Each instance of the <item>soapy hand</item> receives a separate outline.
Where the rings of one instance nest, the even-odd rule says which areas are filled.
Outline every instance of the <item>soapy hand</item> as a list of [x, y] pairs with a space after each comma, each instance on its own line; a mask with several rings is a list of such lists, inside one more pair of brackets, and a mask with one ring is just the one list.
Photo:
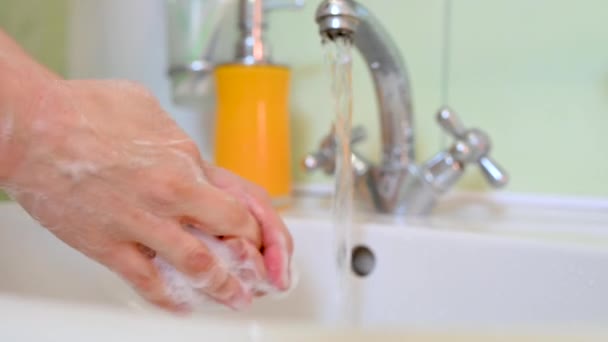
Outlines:
[[[194, 290], [206, 297], [235, 308], [245, 306], [259, 290], [245, 285], [247, 281], [266, 281], [280, 292], [290, 287], [289, 262], [292, 251], [291, 237], [280, 218], [271, 207], [269, 199], [261, 189], [225, 171], [206, 164], [201, 158], [195, 145], [161, 108], [151, 94], [139, 85], [124, 81], [66, 81], [51, 77], [44, 81], [38, 96], [34, 98], [26, 113], [12, 116], [15, 130], [6, 141], [11, 151], [19, 151], [9, 163], [12, 167], [0, 179], [0, 185], [46, 228], [64, 242], [108, 267], [128, 281], [148, 301], [166, 309], [181, 311], [190, 309], [192, 304], [171, 293], [169, 279], [162, 274], [159, 265], [173, 267], [194, 284]], [[217, 254], [212, 245], [217, 243], [228, 248], [237, 259], [251, 266], [236, 273]], [[205, 243], [196, 232], [214, 241]]]

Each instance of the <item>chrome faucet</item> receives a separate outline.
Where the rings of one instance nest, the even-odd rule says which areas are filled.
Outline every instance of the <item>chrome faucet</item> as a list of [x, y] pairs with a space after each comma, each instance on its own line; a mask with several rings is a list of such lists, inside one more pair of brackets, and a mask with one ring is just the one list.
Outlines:
[[[508, 183], [508, 174], [488, 156], [490, 149], [490, 139], [485, 133], [477, 129], [465, 129], [455, 114], [447, 107], [439, 111], [437, 119], [442, 128], [456, 139], [454, 143], [448, 150], [439, 153], [420, 166], [415, 165], [413, 113], [409, 78], [401, 56], [393, 41], [380, 24], [366, 8], [352, 0], [325, 0], [319, 6], [316, 13], [316, 20], [323, 38], [330, 41], [340, 37], [350, 39], [364, 59], [372, 76], [376, 92], [381, 130], [382, 156], [380, 165], [373, 165], [354, 151], [351, 159], [357, 180], [364, 180], [377, 210], [381, 212], [414, 215], [426, 214], [431, 211], [439, 195], [449, 190], [461, 177], [467, 164], [477, 162], [492, 187], [502, 187]], [[319, 150], [305, 157], [303, 164], [307, 170], [323, 169], [328, 175], [334, 173], [335, 153], [335, 140], [332, 131], [323, 141]], [[364, 140], [365, 132], [358, 127], [353, 130], [352, 144]]]

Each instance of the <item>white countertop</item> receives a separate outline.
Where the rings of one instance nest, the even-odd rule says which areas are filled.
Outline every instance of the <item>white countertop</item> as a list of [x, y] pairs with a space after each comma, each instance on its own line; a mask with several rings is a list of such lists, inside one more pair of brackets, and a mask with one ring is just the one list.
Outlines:
[[34, 341], [61, 342], [76, 341], [99, 342], [117, 341], [142, 342], [194, 341], [257, 342], [300, 342], [349, 341], [353, 342], [374, 341], [392, 342], [401, 341], [436, 341], [447, 340], [480, 341], [539, 340], [566, 341], [574, 339], [589, 341], [604, 341], [608, 336], [588, 331], [575, 335], [551, 333], [547, 334], [533, 332], [527, 333], [515, 333], [496, 331], [482, 332], [436, 333], [394, 331], [348, 330], [294, 322], [241, 322], [224, 320], [178, 317], [157, 313], [143, 313], [136, 315], [114, 308], [90, 307], [49, 301], [25, 299], [0, 295], [0, 341]]

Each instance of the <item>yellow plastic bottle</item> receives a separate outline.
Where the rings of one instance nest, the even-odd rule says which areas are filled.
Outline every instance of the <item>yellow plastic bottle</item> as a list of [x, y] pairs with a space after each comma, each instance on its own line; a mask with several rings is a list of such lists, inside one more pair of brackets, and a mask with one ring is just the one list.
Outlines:
[[291, 190], [289, 115], [288, 111], [290, 70], [284, 66], [269, 64], [256, 64], [250, 65], [235, 63], [217, 66], [215, 72], [217, 99], [217, 110], [215, 152], [215, 161], [217, 165], [227, 169], [259, 185], [268, 191], [276, 205], [287, 204]]

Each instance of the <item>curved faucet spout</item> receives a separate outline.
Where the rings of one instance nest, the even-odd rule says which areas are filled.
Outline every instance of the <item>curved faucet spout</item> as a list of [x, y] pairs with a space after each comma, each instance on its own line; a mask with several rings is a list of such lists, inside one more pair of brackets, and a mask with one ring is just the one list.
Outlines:
[[411, 91], [408, 75], [400, 54], [394, 43], [381, 25], [365, 7], [351, 0], [325, 0], [317, 7], [316, 20], [319, 25], [321, 35], [326, 39], [332, 40], [338, 37], [346, 37], [352, 39], [353, 43], [365, 60], [374, 82], [379, 110], [383, 157], [383, 165], [389, 165], [393, 168], [406, 168], [411, 163], [415, 163], [413, 121]]
[[[447, 191], [462, 177], [466, 164], [477, 164], [493, 187], [503, 186], [508, 180], [508, 174], [489, 157], [490, 141], [488, 135], [476, 128], [465, 129], [454, 112], [447, 108], [441, 109], [436, 119], [441, 127], [455, 139], [451, 147], [438, 153], [422, 165], [415, 165], [413, 118], [410, 86], [407, 72], [400, 54], [394, 43], [381, 25], [367, 9], [353, 0], [324, 0], [317, 9], [316, 18], [323, 41], [347, 38], [353, 43], [365, 60], [374, 82], [379, 111], [383, 157], [380, 165], [372, 165], [354, 152], [352, 158], [357, 178], [366, 180], [367, 188], [377, 210], [386, 213], [416, 215], [428, 214], [432, 209], [438, 197]], [[323, 168], [327, 174], [332, 172], [331, 161], [335, 156], [335, 144], [323, 143], [320, 151], [307, 157], [305, 167], [309, 170]], [[325, 141], [333, 141], [332, 133]]]

